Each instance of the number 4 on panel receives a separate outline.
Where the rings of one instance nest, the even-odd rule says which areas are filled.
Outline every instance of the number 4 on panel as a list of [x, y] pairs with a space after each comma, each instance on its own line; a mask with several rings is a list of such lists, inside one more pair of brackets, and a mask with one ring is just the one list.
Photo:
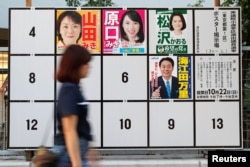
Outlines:
[[29, 35], [33, 37], [35, 37], [36, 33], [35, 35], [35, 28], [34, 25], [30, 31]]

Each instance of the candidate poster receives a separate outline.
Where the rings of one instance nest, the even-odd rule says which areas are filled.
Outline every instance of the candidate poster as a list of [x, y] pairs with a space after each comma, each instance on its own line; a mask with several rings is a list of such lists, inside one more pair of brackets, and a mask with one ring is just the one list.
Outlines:
[[239, 11], [235, 9], [224, 9], [222, 10], [199, 10], [195, 11], [195, 41], [195, 53], [198, 54], [240, 54], [240, 45], [241, 45], [239, 29], [240, 28], [239, 21]]
[[150, 93], [150, 99], [188, 99], [192, 98], [192, 67], [191, 69], [192, 61], [191, 56], [181, 55], [177, 55], [179, 56], [173, 55], [175, 56], [151, 56], [150, 59], [150, 71], [149, 75], [150, 81], [149, 87]]
[[129, 54], [142, 54], [147, 53], [146, 42], [147, 44], [146, 31], [146, 10], [139, 10], [141, 9], [136, 10], [132, 9], [122, 10], [115, 10], [103, 9], [103, 23], [102, 27], [103, 33], [103, 54], [113, 53], [124, 54], [122, 53]]
[[239, 70], [238, 66], [239, 62], [239, 57], [237, 56], [197, 56], [196, 59], [196, 63], [195, 67], [196, 71], [196, 77], [195, 81], [196, 85], [196, 99], [203, 100], [220, 99], [235, 100], [240, 98], [240, 93], [239, 89], [240, 85], [239, 80]]
[[150, 37], [149, 44], [150, 53], [165, 54], [183, 54], [192, 53], [193, 48], [192, 31], [193, 27], [192, 26], [192, 15], [193, 15], [191, 10], [183, 9], [176, 9], [172, 10], [164, 9], [159, 9], [155, 10], [149, 10], [149, 24], [151, 28], [149, 30]]
[[56, 53], [59, 54], [63, 53], [65, 49], [68, 45], [74, 44], [78, 44], [83, 46], [88, 49], [91, 53], [101, 53], [101, 49], [100, 28], [100, 10], [57, 10], [56, 15], [57, 15], [56, 26]]

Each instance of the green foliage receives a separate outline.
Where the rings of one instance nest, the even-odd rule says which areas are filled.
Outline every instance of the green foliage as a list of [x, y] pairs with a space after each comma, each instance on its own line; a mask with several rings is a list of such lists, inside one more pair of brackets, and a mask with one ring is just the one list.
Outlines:
[[220, 5], [227, 7], [227, 6], [232, 7], [241, 7], [242, 22], [242, 37], [243, 41], [242, 41], [244, 45], [250, 46], [250, 0], [224, 0], [224, 2]]
[[113, 0], [89, 0], [88, 3], [87, 3], [82, 6], [112, 6], [115, 4], [111, 1]]
[[204, 0], [196, 0], [198, 1], [194, 4], [193, 5], [189, 4], [186, 6], [191, 7], [203, 7], [202, 3], [206, 1]]
[[67, 6], [72, 7], [77, 7], [81, 6], [81, 1], [84, 1], [82, 0], [65, 0], [67, 5]]
[[[65, 0], [67, 5], [67, 6], [72, 7], [82, 7], [91, 6], [89, 7], [96, 6], [111, 6], [116, 5], [111, 1], [113, 0], [69, 0]], [[84, 3], [83, 1], [84, 1], [86, 2]]]
[[224, 0], [224, 2], [220, 5], [223, 6], [235, 6], [233, 5], [238, 4], [236, 2], [239, 0]]

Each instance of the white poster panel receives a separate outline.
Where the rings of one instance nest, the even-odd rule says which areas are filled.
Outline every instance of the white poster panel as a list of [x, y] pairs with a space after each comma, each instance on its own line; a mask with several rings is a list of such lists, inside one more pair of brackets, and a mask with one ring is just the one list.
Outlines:
[[88, 119], [90, 124], [91, 130], [91, 135], [93, 136], [93, 140], [91, 146], [94, 147], [101, 147], [101, 115], [101, 103], [99, 102], [90, 102], [89, 104]]
[[103, 99], [106, 100], [146, 100], [147, 98], [147, 56], [104, 56], [103, 59]]
[[[90, 100], [100, 100], [101, 98], [101, 63], [100, 61], [101, 57], [99, 56], [92, 56], [92, 58], [90, 62], [89, 63], [90, 66], [89, 73], [87, 77], [80, 80], [80, 86], [85, 99]], [[56, 64], [57, 69], [55, 70], [58, 70], [61, 59], [61, 56], [57, 56], [56, 61], [57, 66]], [[57, 81], [57, 85], [56, 83], [57, 89], [56, 88], [57, 93], [57, 97], [61, 86], [61, 83]]]
[[210, 10], [194, 10], [195, 18], [195, 22], [194, 20], [195, 26], [195, 53], [198, 54], [240, 54], [239, 44], [241, 43], [239, 35], [239, 20], [240, 22], [239, 15], [239, 10], [227, 9], [222, 9], [220, 10], [216, 9], [212, 11]]
[[10, 54], [31, 54], [29, 53], [38, 54], [54, 54], [55, 24], [55, 17], [54, 10], [50, 10], [46, 9], [46, 10], [33, 9], [27, 10], [11, 10], [10, 17], [11, 18], [10, 23], [10, 39], [11, 43], [10, 50]]
[[54, 137], [54, 102], [49, 102], [31, 103], [12, 102], [10, 105], [10, 117], [11, 123], [9, 129], [9, 147], [22, 147], [26, 148], [33, 147], [38, 147], [42, 145], [48, 147], [52, 147], [54, 144], [53, 135]]
[[240, 127], [239, 129], [240, 121], [240, 102], [236, 102], [230, 101], [232, 102], [196, 102], [196, 146], [204, 147], [211, 146], [239, 146], [241, 142], [240, 139]]
[[87, 77], [88, 78], [81, 79], [80, 84], [80, 85], [84, 92], [84, 94], [86, 97], [86, 99], [93, 100], [100, 100], [101, 98], [101, 62], [101, 57], [99, 56], [92, 56], [92, 58], [89, 64], [90, 64], [89, 73]]
[[147, 103], [142, 102], [138, 103], [134, 102], [109, 102], [104, 102], [103, 105], [103, 146], [106, 147], [147, 147]]
[[183, 146], [187, 147], [190, 146], [194, 146], [194, 127], [193, 102], [178, 103], [180, 102], [150, 102], [150, 116], [149, 114], [150, 120], [150, 147], [178, 147]]
[[54, 77], [54, 56], [36, 56], [10, 56], [10, 86], [11, 88], [9, 96], [10, 100], [54, 100], [54, 87], [55, 82]]

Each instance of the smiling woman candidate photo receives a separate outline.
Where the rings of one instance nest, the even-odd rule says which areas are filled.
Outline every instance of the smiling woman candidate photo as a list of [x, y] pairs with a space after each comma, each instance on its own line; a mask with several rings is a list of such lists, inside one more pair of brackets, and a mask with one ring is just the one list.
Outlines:
[[120, 41], [121, 47], [130, 47], [139, 46], [143, 44], [144, 40], [143, 24], [142, 19], [138, 12], [134, 10], [127, 10], [123, 15], [120, 21], [120, 37], [121, 35]]
[[82, 22], [82, 18], [80, 14], [78, 12], [74, 11], [65, 11], [61, 13], [57, 20], [57, 25], [56, 29], [58, 38], [57, 49], [57, 53], [63, 53], [66, 47], [72, 44], [78, 44], [79, 40], [81, 37]]
[[170, 18], [170, 29], [172, 32], [172, 36], [179, 36], [183, 35], [183, 30], [186, 29], [186, 23], [183, 15], [181, 15], [183, 14], [179, 12], [176, 12], [172, 13], [172, 14]]

